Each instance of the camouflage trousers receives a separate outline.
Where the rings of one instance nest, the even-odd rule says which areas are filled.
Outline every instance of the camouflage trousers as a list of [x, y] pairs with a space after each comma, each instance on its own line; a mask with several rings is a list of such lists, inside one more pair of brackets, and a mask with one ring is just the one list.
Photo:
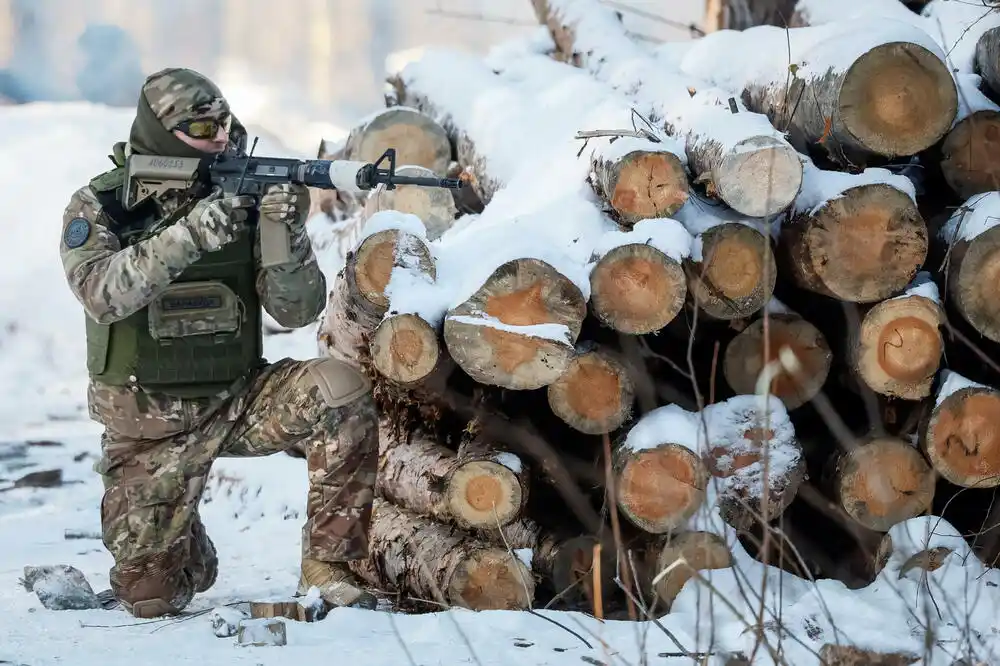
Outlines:
[[329, 373], [343, 372], [332, 358], [303, 361], [284, 359], [265, 368], [242, 388], [221, 399], [182, 399], [92, 383], [88, 392], [91, 417], [105, 425], [101, 460], [95, 468], [103, 475], [105, 491], [101, 505], [102, 539], [116, 562], [110, 571], [111, 587], [117, 598], [136, 614], [135, 604], [148, 604], [155, 615], [183, 609], [197, 592], [203, 592], [215, 583], [218, 563], [216, 551], [200, 519], [198, 508], [213, 461], [219, 457], [253, 457], [288, 451], [306, 458], [309, 478], [306, 519], [302, 541], [303, 557], [334, 563], [366, 557], [377, 463], [377, 419], [370, 389], [342, 406], [330, 398]]

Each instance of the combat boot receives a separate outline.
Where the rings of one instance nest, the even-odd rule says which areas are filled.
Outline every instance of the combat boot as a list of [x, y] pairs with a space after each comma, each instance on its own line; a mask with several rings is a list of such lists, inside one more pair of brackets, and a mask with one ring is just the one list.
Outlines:
[[301, 573], [298, 590], [298, 595], [305, 595], [314, 586], [319, 589], [321, 598], [331, 607], [353, 607], [374, 610], [377, 605], [376, 597], [363, 589], [357, 578], [348, 568], [345, 562], [326, 562], [314, 559], [302, 558]]

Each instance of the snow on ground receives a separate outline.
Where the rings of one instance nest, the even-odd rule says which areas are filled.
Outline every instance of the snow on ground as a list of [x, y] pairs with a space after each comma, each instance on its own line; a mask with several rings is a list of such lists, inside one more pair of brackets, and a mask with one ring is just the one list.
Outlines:
[[[289, 622], [287, 647], [240, 648], [232, 638], [216, 638], [205, 615], [166, 621], [137, 621], [121, 610], [50, 611], [18, 583], [25, 565], [64, 564], [80, 568], [97, 592], [107, 588], [111, 559], [98, 538], [66, 539], [66, 530], [97, 532], [102, 485], [92, 466], [99, 451], [99, 427], [86, 419], [83, 314], [64, 283], [58, 256], [60, 220], [64, 204], [75, 189], [108, 166], [110, 146], [128, 132], [130, 113], [77, 104], [0, 108], [0, 200], [4, 201], [0, 219], [11, 258], [0, 266], [0, 379], [6, 400], [0, 403], [0, 658], [0, 663], [103, 665], [214, 663], [280, 664], [336, 658], [344, 663], [377, 666], [452, 664], [691, 664], [679, 651], [720, 647], [752, 651], [758, 605], [754, 598], [765, 576], [768, 600], [782, 599], [784, 631], [778, 631], [778, 612], [765, 612], [765, 635], [784, 652], [784, 664], [818, 664], [815, 654], [824, 642], [853, 641], [872, 648], [922, 650], [925, 624], [930, 623], [940, 644], [929, 664], [948, 664], [971, 649], [982, 659], [994, 652], [998, 603], [996, 571], [961, 563], [965, 553], [959, 548], [923, 584], [917, 571], [900, 576], [903, 559], [896, 557], [875, 584], [856, 593], [831, 580], [815, 585], [752, 562], [736, 547], [737, 567], [710, 572], [711, 585], [726, 597], [710, 600], [707, 587], [692, 582], [679, 594], [672, 613], [653, 623], [601, 622], [581, 614], [453, 611], [417, 616], [339, 609], [317, 625]], [[306, 481], [303, 461], [279, 454], [252, 460], [223, 459], [217, 463], [200, 513], [220, 555], [220, 576], [212, 590], [196, 597], [189, 610], [206, 610], [226, 604], [293, 594], [298, 576], [299, 531], [304, 512]], [[315, 354], [315, 327], [267, 338], [266, 355], [305, 358]], [[66, 485], [54, 488], [7, 488], [25, 472], [62, 468]], [[331, 244], [322, 254], [323, 268], [331, 278], [341, 260]], [[973, 603], [974, 632], [963, 631], [966, 608], [952, 613], [951, 608]], [[310, 223], [316, 240], [330, 241], [330, 229], [317, 219]], [[932, 618], [929, 585], [942, 620]], [[762, 648], [755, 663], [774, 663]], [[719, 654], [701, 663], [723, 664]], [[26, 446], [26, 441], [59, 443]]]

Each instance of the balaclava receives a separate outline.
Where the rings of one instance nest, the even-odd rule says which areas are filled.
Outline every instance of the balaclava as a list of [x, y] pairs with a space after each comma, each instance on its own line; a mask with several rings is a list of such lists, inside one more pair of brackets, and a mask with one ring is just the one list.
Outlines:
[[137, 106], [137, 113], [132, 125], [129, 140], [132, 151], [141, 154], [165, 155], [179, 157], [205, 157], [206, 153], [197, 150], [173, 135], [172, 130], [178, 123], [189, 120], [208, 118], [221, 118], [230, 113], [229, 106], [218, 87], [205, 76], [190, 69], [168, 68], [150, 75], [142, 87]]

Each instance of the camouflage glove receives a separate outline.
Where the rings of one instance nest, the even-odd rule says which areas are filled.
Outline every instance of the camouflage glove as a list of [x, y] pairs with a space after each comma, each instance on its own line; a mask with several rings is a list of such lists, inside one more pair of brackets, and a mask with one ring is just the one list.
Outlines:
[[301, 230], [308, 216], [310, 208], [310, 193], [307, 187], [303, 185], [288, 183], [269, 186], [262, 197], [259, 210], [260, 215], [272, 221], [287, 224], [295, 234]]
[[243, 223], [249, 217], [246, 208], [254, 207], [255, 202], [254, 197], [244, 195], [223, 197], [221, 188], [215, 188], [210, 195], [202, 200], [183, 218], [178, 223], [190, 232], [196, 244], [202, 251], [211, 252], [216, 251], [234, 240]]

